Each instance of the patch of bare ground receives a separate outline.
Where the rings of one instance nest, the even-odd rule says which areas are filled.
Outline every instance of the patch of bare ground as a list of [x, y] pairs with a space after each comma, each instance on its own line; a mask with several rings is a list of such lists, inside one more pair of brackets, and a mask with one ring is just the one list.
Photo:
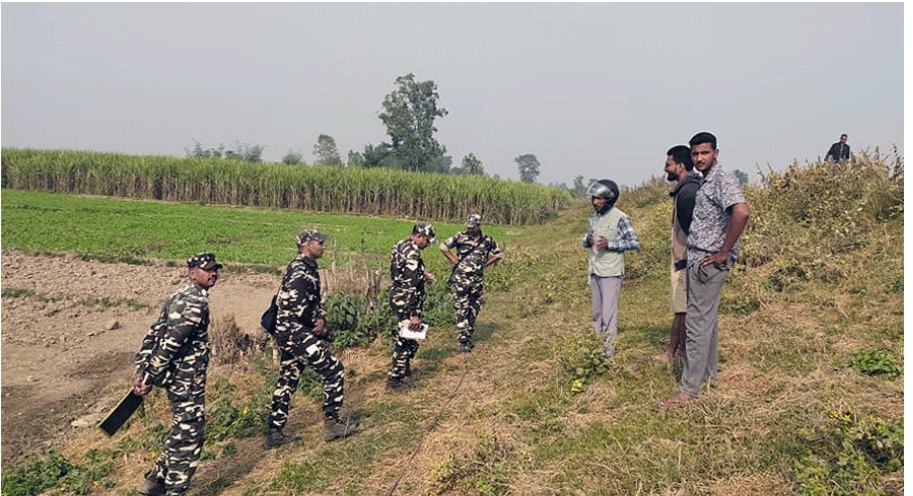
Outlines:
[[[74, 441], [81, 431], [94, 426], [121, 396], [132, 372], [133, 357], [160, 304], [184, 279], [186, 271], [181, 261], [170, 263], [158, 261], [145, 265], [111, 264], [84, 260], [68, 254], [52, 257], [34, 256], [18, 251], [4, 250], [0, 256], [3, 295], [0, 310], [2, 321], [0, 356], [2, 373], [2, 466], [10, 467], [41, 456], [49, 446]], [[259, 316], [278, 284], [278, 277], [229, 266], [211, 293], [213, 319], [232, 314], [241, 331], [259, 334]]]

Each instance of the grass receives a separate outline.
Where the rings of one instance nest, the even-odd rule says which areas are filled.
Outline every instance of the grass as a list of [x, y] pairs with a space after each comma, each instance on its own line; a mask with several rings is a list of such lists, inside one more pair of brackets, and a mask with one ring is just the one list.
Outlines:
[[[314, 227], [331, 236], [324, 262], [343, 265], [354, 260], [361, 261], [361, 253], [365, 253], [373, 263], [387, 260], [390, 247], [410, 233], [415, 220], [330, 214], [262, 208], [207, 206], [194, 203], [175, 203], [80, 196], [34, 191], [6, 190], [2, 190], [2, 247], [39, 253], [70, 252], [101, 261], [135, 263], [144, 259], [164, 259], [182, 261], [195, 252], [213, 251], [220, 260], [241, 264], [283, 267], [295, 256], [295, 235], [305, 227]], [[436, 223], [437, 236], [441, 241], [463, 229], [462, 224]], [[500, 240], [504, 239], [507, 228], [495, 225], [484, 225], [485, 232]]]
[[[721, 317], [719, 386], [705, 390], [701, 400], [668, 412], [656, 406], [673, 394], [680, 368], [650, 361], [649, 357], [664, 349], [671, 320], [668, 305], [668, 233], [671, 210], [662, 183], [622, 194], [619, 204], [631, 217], [644, 247], [627, 255], [616, 357], [606, 364], [593, 360], [585, 254], [578, 243], [591, 207], [582, 202], [562, 212], [544, 227], [515, 227], [503, 232], [510, 245], [509, 256], [486, 276], [486, 297], [478, 322], [479, 340], [473, 354], [458, 354], [453, 323], [436, 326], [412, 365], [417, 388], [405, 394], [391, 395], [383, 390], [390, 354], [382, 340], [338, 353], [347, 370], [345, 414], [362, 420], [362, 432], [340, 443], [322, 442], [318, 398], [298, 394], [291, 415], [294, 429], [305, 441], [264, 456], [255, 441], [237, 440], [236, 451], [203, 462], [194, 482], [201, 494], [526, 494], [710, 494], [903, 494], [903, 212], [892, 195], [903, 189], [902, 174], [876, 174], [885, 164], [863, 156], [847, 171], [792, 169], [746, 191], [753, 214], [743, 240], [744, 263], [735, 268], [724, 284]], [[857, 229], [849, 243], [838, 239], [852, 206], [825, 194], [837, 173], [874, 197], [851, 219]], [[129, 487], [156, 453], [142, 450], [127, 463], [114, 466], [119, 487]], [[801, 196], [834, 203], [816, 208], [818, 217], [808, 218], [805, 210], [789, 207], [793, 197], [778, 190], [786, 184]], [[265, 379], [247, 377], [232, 392], [254, 391]], [[135, 421], [126, 435], [141, 438], [152, 434]], [[221, 466], [245, 466], [245, 472], [226, 476]], [[65, 452], [79, 463], [86, 445]]]

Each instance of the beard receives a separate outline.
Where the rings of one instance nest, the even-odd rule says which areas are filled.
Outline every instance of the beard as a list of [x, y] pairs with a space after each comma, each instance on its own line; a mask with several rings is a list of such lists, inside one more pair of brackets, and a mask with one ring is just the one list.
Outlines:
[[667, 173], [667, 181], [671, 182], [675, 182], [678, 180], [678, 176], [672, 173]]

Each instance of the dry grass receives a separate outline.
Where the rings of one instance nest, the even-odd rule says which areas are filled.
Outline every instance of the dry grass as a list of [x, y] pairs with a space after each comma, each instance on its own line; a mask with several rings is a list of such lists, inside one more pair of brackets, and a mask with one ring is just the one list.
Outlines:
[[[488, 275], [499, 290], [488, 292], [478, 323], [479, 338], [473, 354], [459, 354], [453, 327], [435, 327], [414, 361], [414, 391], [394, 395], [383, 390], [391, 355], [379, 339], [366, 348], [342, 351], [339, 355], [347, 370], [345, 413], [362, 419], [362, 432], [340, 443], [326, 444], [320, 439], [319, 400], [299, 394], [291, 413], [293, 430], [305, 437], [303, 443], [264, 453], [256, 440], [237, 440], [237, 454], [201, 463], [196, 495], [310, 494], [481, 495], [599, 495], [622, 494], [693, 495], [783, 495], [800, 493], [792, 467], [810, 452], [824, 460], [837, 453], [827, 434], [833, 431], [832, 412], [851, 412], [859, 418], [870, 414], [891, 422], [903, 417], [903, 381], [869, 377], [848, 366], [848, 360], [859, 348], [887, 346], [903, 363], [902, 223], [892, 222], [849, 255], [833, 255], [820, 269], [773, 287], [771, 279], [792, 262], [769, 249], [771, 233], [755, 227], [744, 246], [757, 265], [734, 270], [724, 288], [721, 318], [719, 383], [695, 402], [668, 412], [656, 407], [673, 393], [680, 369], [648, 360], [664, 346], [671, 318], [668, 308], [668, 206], [630, 196], [631, 203], [621, 205], [637, 226], [644, 248], [629, 257], [629, 281], [622, 290], [619, 348], [606, 374], [592, 378], [580, 395], [570, 392], [574, 371], [566, 368], [568, 338], [590, 334], [584, 253], [577, 244], [590, 208], [583, 203], [563, 212], [545, 228], [519, 228], [512, 231], [507, 259]], [[148, 455], [134, 454], [119, 464], [116, 494], [131, 485]], [[903, 494], [903, 472], [882, 473], [875, 494]], [[758, 300], [756, 307], [741, 308], [731, 304], [748, 295]], [[866, 270], [864, 259], [886, 262]], [[652, 191], [643, 198], [662, 197]]]

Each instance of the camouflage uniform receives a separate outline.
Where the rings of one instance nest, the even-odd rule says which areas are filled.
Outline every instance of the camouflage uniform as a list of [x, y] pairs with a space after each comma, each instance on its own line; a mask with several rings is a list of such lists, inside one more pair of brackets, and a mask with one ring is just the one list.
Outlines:
[[[409, 237], [398, 242], [391, 250], [391, 307], [401, 325], [403, 321], [409, 321], [412, 316], [421, 317], [422, 309], [426, 294], [425, 289], [425, 269], [419, 246]], [[388, 374], [390, 379], [399, 380], [405, 377], [410, 366], [410, 361], [415, 355], [420, 345], [417, 340], [399, 337], [399, 326], [392, 331], [395, 338], [395, 342], [392, 367]], [[431, 228], [431, 236], [433, 239], [433, 228]], [[418, 223], [426, 225], [430, 228], [430, 224]]]
[[327, 343], [312, 332], [317, 321], [326, 317], [321, 305], [321, 283], [316, 261], [300, 253], [288, 266], [277, 297], [278, 312], [275, 338], [279, 347], [281, 356], [280, 375], [273, 395], [268, 427], [282, 431], [287, 422], [290, 402], [299, 385], [300, 375], [305, 366], [309, 366], [323, 378], [324, 392], [323, 412], [326, 420], [338, 420], [338, 412], [343, 402], [344, 378], [344, 368], [328, 348]]
[[441, 244], [448, 249], [456, 248], [456, 255], [459, 263], [454, 266], [450, 281], [452, 285], [457, 326], [458, 338], [461, 344], [472, 347], [472, 338], [476, 317], [480, 310], [483, 293], [483, 282], [484, 268], [490, 257], [500, 257], [501, 250], [497, 243], [489, 236], [480, 233], [478, 238], [474, 238], [466, 231], [455, 234]]
[[204, 440], [205, 409], [204, 400], [206, 374], [210, 356], [208, 329], [210, 319], [208, 291], [202, 289], [189, 281], [166, 300], [158, 318], [149, 330], [135, 359], [135, 364], [144, 384], [164, 387], [172, 407], [171, 435], [153, 468], [145, 474], [146, 478], [164, 487], [168, 496], [184, 494], [187, 490], [198, 463]]

